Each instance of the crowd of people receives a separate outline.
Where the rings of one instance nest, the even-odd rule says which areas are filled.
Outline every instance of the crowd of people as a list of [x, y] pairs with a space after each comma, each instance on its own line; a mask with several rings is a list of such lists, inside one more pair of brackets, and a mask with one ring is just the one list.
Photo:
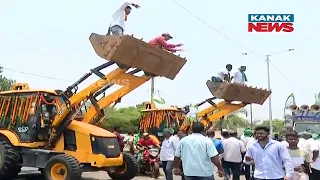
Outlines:
[[[239, 138], [235, 131], [221, 130], [221, 138], [215, 138], [215, 129], [212, 127], [208, 129], [200, 122], [194, 122], [189, 134], [186, 132], [167, 128], [163, 130], [164, 139], [160, 145], [151, 138], [148, 133], [144, 133], [141, 139], [137, 141], [137, 146], [147, 146], [152, 145], [161, 149], [159, 157], [167, 180], [173, 180], [173, 175], [179, 175], [184, 180], [213, 180], [216, 174], [226, 180], [239, 180], [242, 173], [245, 175], [246, 180], [312, 180], [316, 180], [320, 178], [320, 159], [319, 155], [320, 143], [320, 137], [307, 131], [298, 134], [294, 131], [287, 132], [283, 141], [270, 138], [270, 131], [269, 127], [263, 126], [259, 126], [252, 130], [247, 127]], [[126, 137], [124, 141], [124, 151], [134, 154], [134, 135], [132, 132], [131, 135]]]

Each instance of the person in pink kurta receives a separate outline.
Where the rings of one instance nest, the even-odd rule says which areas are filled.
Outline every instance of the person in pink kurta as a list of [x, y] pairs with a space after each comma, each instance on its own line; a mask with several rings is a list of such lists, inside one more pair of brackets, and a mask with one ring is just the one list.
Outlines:
[[171, 52], [184, 51], [181, 49], [177, 49], [175, 48], [180, 47], [184, 45], [180, 43], [178, 44], [171, 44], [167, 43], [167, 41], [173, 38], [169, 33], [163, 33], [162, 35], [155, 38], [150, 41], [149, 44], [153, 45], [154, 46], [158, 47], [162, 49], [164, 49]]

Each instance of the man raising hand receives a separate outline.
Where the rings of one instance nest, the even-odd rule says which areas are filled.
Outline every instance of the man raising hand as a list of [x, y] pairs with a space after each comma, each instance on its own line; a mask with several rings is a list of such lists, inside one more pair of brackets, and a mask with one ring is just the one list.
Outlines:
[[122, 35], [124, 34], [125, 24], [128, 18], [128, 16], [131, 12], [131, 6], [135, 7], [136, 8], [140, 8], [137, 1], [135, 0], [125, 0], [125, 2], [121, 5], [119, 9], [117, 9], [115, 13], [112, 16], [112, 21], [109, 28], [107, 36], [108, 35]]

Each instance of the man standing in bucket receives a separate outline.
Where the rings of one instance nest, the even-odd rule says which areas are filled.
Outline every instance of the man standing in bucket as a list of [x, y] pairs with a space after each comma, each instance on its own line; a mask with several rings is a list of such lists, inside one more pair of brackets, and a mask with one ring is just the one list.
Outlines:
[[108, 35], [122, 35], [124, 34], [125, 24], [128, 18], [128, 16], [131, 12], [131, 6], [135, 7], [136, 8], [140, 8], [140, 7], [137, 2], [137, 0], [125, 0], [125, 1], [120, 7], [112, 16], [112, 21], [108, 30], [107, 36]]

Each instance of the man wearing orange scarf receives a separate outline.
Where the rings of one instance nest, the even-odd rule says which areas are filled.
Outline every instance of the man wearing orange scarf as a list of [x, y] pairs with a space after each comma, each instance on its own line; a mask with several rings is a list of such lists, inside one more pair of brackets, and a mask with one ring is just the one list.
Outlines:
[[140, 6], [138, 5], [136, 0], [125, 0], [125, 1], [121, 6], [112, 16], [112, 21], [109, 28], [107, 36], [108, 35], [123, 35], [124, 33], [125, 22], [127, 21], [128, 16], [131, 12], [131, 6], [132, 6], [136, 8], [140, 8]]

